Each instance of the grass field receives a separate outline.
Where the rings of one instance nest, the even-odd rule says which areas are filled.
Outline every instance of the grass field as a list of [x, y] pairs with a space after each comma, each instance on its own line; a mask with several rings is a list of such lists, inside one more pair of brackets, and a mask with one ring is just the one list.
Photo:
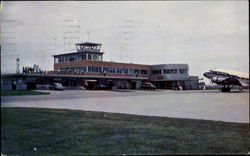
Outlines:
[[1, 96], [6, 96], [21, 95], [40, 95], [51, 94], [46, 92], [41, 92], [29, 90], [3, 90], [5, 91], [1, 90]]
[[230, 123], [201, 120], [182, 119], [159, 117], [151, 117], [111, 113], [97, 112], [66, 110], [27, 108], [1, 108], [1, 153], [9, 155], [76, 155], [103, 154], [105, 155], [112, 154], [201, 154], [227, 153], [246, 154], [249, 150], [249, 124]]

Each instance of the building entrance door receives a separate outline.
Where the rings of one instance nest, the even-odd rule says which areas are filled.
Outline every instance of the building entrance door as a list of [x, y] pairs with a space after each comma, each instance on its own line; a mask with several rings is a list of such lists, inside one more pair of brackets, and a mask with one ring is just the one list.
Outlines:
[[16, 90], [16, 81], [12, 81], [12, 90]]
[[131, 89], [136, 89], [136, 82], [131, 82]]
[[27, 88], [28, 90], [31, 89], [36, 89], [36, 83], [34, 82], [28, 82], [27, 84]]

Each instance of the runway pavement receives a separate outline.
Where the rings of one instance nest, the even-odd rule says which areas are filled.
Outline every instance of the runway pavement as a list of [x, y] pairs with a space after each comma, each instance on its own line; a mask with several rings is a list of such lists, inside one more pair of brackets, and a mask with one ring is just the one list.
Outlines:
[[177, 91], [169, 90], [146, 91], [134, 90], [125, 91], [127, 90], [108, 91], [68, 90], [62, 91], [48, 91], [52, 93], [48, 95], [13, 96], [9, 96], [1, 97], [1, 107], [34, 107], [47, 108], [70, 109], [84, 110], [121, 113], [142, 115], [155, 116], [175, 117], [182, 118], [199, 119], [223, 121], [230, 122], [249, 123], [249, 92], [234, 91], [229, 93], [223, 93], [216, 90]]

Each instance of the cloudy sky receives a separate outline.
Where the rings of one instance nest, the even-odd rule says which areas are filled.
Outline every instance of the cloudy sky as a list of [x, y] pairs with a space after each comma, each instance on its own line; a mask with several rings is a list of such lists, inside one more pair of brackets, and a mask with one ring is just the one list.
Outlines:
[[203, 73], [211, 69], [218, 68], [224, 68], [241, 72], [249, 72], [249, 16], [248, 1], [155, 1], [146, 1], [142, 2], [138, 1], [98, 1], [94, 2], [86, 1], [63, 1], [55, 2], [51, 1], [39, 2], [20, 1], [12, 2], [2, 2], [1, 13], [1, 72], [14, 72], [16, 67], [15, 62], [16, 57], [19, 56], [21, 66], [37, 64], [44, 70], [53, 70], [53, 55], [62, 53], [73, 52], [69, 46], [65, 44], [71, 41], [70, 37], [78, 37], [77, 42], [83, 42], [90, 41], [102, 43], [102, 49], [105, 53], [104, 60], [109, 61], [145, 64], [188, 63], [190, 68], [190, 75], [197, 75], [201, 77]]

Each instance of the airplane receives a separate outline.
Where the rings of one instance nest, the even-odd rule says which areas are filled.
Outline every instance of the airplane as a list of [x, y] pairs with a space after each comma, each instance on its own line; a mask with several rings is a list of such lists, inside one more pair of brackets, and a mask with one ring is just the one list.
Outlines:
[[241, 86], [242, 89], [249, 89], [249, 74], [245, 73], [238, 72], [225, 69], [214, 69], [207, 72], [206, 71], [203, 75], [207, 78], [210, 79], [212, 83], [215, 83], [223, 87], [220, 90], [223, 92], [230, 92], [233, 86]]

